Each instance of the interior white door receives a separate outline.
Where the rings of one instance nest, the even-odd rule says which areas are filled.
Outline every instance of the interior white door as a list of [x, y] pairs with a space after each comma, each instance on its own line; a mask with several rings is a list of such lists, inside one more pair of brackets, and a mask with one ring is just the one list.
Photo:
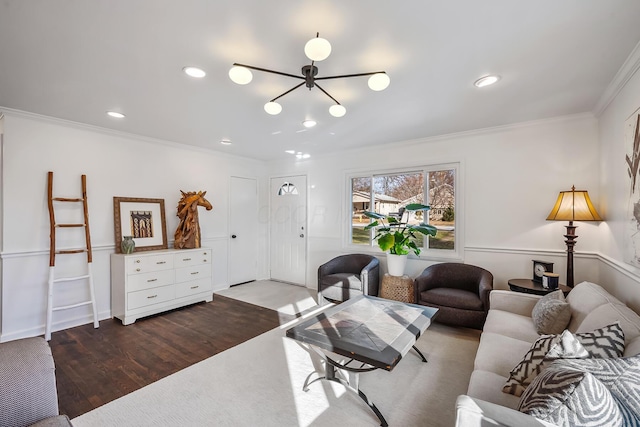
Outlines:
[[306, 176], [290, 176], [290, 177], [271, 178], [270, 191], [270, 251], [271, 279], [302, 285], [306, 285], [306, 250], [307, 232], [306, 228], [307, 212], [307, 193]]
[[251, 178], [231, 177], [230, 182], [230, 203], [228, 262], [228, 284], [232, 285], [257, 280], [258, 242], [258, 214], [257, 181]]

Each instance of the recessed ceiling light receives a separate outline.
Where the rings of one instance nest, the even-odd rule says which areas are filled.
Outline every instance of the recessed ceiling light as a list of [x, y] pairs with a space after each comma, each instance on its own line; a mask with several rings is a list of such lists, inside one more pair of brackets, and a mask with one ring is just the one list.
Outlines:
[[316, 126], [317, 122], [314, 120], [309, 119], [302, 122], [302, 123], [304, 127], [309, 128]]
[[183, 71], [188, 75], [195, 78], [202, 78], [206, 76], [206, 72], [203, 70], [199, 68], [191, 66], [187, 66], [183, 68]]
[[474, 85], [479, 88], [480, 88], [491, 85], [495, 83], [500, 80], [501, 77], [497, 75], [488, 75], [480, 78], [474, 82]]
[[120, 119], [125, 117], [125, 115], [119, 112], [113, 111], [107, 111], [107, 115], [114, 118], [118, 118]]
[[226, 145], [231, 145], [232, 143], [233, 142], [227, 139], [224, 139], [220, 141], [221, 144]]

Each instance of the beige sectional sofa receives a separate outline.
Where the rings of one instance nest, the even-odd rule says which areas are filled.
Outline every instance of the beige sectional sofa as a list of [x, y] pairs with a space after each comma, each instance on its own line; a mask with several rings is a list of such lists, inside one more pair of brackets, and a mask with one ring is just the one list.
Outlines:
[[[535, 295], [495, 289], [490, 295], [490, 308], [481, 338], [467, 394], [459, 397], [457, 403], [457, 425], [466, 427], [473, 426], [499, 425], [512, 426], [531, 426], [552, 425], [516, 411], [521, 398], [501, 391], [512, 371], [539, 337], [532, 320], [532, 310], [541, 297]], [[588, 282], [582, 282], [569, 293], [565, 300], [570, 305], [571, 319], [567, 329], [573, 333], [589, 332], [619, 321], [625, 337], [624, 357], [640, 354], [640, 316], [598, 285]]]

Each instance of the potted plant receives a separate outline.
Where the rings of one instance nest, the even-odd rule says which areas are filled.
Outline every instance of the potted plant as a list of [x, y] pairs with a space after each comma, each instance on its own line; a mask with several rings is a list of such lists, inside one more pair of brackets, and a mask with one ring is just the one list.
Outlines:
[[388, 263], [389, 274], [393, 276], [401, 276], [403, 275], [407, 257], [411, 250], [416, 255], [420, 255], [420, 249], [417, 245], [415, 240], [417, 237], [416, 233], [433, 236], [435, 237], [437, 230], [434, 226], [428, 224], [422, 223], [414, 225], [408, 223], [408, 216], [406, 222], [402, 221], [405, 211], [409, 217], [409, 212], [422, 211], [430, 210], [430, 206], [421, 204], [409, 204], [405, 207], [400, 209], [398, 214], [394, 214], [385, 215], [374, 212], [364, 212], [364, 215], [375, 220], [365, 227], [365, 230], [376, 229], [376, 234], [373, 239], [377, 241], [381, 250], [388, 253], [387, 259]]

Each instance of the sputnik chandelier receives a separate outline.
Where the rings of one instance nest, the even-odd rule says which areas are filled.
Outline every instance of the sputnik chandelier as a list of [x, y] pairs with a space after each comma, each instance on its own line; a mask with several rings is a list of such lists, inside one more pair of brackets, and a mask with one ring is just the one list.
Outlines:
[[252, 80], [253, 76], [251, 70], [266, 72], [285, 76], [303, 80], [302, 82], [290, 89], [267, 102], [264, 107], [265, 111], [272, 115], [278, 115], [282, 110], [282, 106], [276, 101], [280, 98], [300, 87], [304, 84], [310, 91], [313, 87], [317, 87], [335, 103], [329, 109], [330, 114], [335, 117], [340, 117], [344, 116], [346, 112], [346, 108], [318, 84], [316, 81], [343, 78], [369, 76], [368, 85], [373, 91], [380, 91], [386, 89], [391, 81], [385, 71], [340, 75], [333, 76], [317, 77], [318, 69], [314, 62], [325, 60], [331, 52], [331, 44], [325, 39], [319, 37], [319, 32], [315, 37], [307, 42], [304, 49], [305, 54], [311, 61], [311, 65], [304, 65], [301, 70], [302, 75], [298, 75], [262, 68], [244, 64], [234, 63], [229, 72], [229, 76], [233, 82], [242, 85], [248, 84]]

